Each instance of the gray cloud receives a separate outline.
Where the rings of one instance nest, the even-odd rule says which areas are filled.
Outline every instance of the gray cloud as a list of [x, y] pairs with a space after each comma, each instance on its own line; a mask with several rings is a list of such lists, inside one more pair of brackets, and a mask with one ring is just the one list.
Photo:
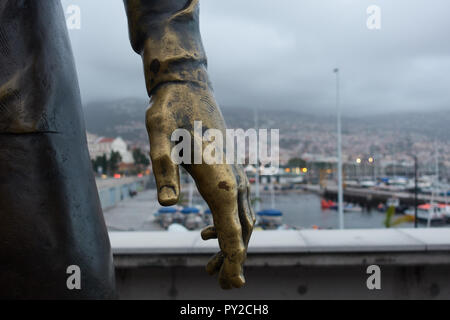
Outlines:
[[[342, 74], [342, 103], [344, 112], [354, 114], [370, 112], [440, 109], [450, 109], [450, 44], [446, 37], [450, 28], [448, 14], [450, 7], [448, 0], [321, 0], [226, 0], [202, 0], [201, 5], [201, 29], [209, 60], [209, 68], [217, 99], [222, 106], [259, 106], [265, 108], [294, 109], [306, 112], [334, 112], [335, 79], [332, 70], [338, 65]], [[146, 94], [140, 58], [129, 47], [126, 17], [121, 0], [62, 0], [63, 6], [79, 4], [82, 11], [82, 29], [70, 31], [84, 101], [107, 100], [128, 97], [146, 98]], [[375, 32], [366, 28], [366, 8], [375, 3], [382, 9], [382, 29]]]

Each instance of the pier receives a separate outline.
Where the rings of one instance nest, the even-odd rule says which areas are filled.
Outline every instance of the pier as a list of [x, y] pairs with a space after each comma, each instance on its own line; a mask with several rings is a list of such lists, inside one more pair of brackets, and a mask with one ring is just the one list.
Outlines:
[[[366, 207], [375, 207], [380, 203], [385, 203], [390, 198], [398, 198], [402, 205], [414, 206], [415, 197], [414, 193], [401, 191], [401, 192], [379, 190], [364, 188], [348, 187], [344, 189], [344, 200], [348, 202], [359, 204]], [[325, 197], [323, 198], [335, 200], [337, 197], [337, 186], [328, 186], [322, 189], [319, 185], [304, 185], [302, 189], [309, 191], [319, 193]], [[422, 194], [417, 194], [418, 205], [432, 201], [432, 195]], [[445, 203], [446, 199], [442, 196], [435, 196], [433, 201], [438, 202]]]

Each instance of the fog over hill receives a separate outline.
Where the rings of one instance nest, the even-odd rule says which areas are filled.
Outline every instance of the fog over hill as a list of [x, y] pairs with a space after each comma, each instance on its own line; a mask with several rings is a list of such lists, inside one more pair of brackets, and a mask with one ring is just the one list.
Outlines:
[[[376, 135], [380, 132], [391, 132], [399, 136], [414, 136], [418, 135], [426, 137], [430, 140], [436, 139], [445, 142], [450, 140], [450, 111], [429, 111], [427, 112], [401, 112], [389, 113], [367, 116], [353, 116], [343, 115], [343, 132], [349, 134], [361, 134]], [[127, 140], [141, 142], [148, 139], [145, 129], [145, 112], [148, 106], [148, 101], [132, 98], [112, 101], [95, 102], [87, 104], [84, 109], [88, 131], [103, 136], [120, 136]], [[280, 134], [295, 131], [300, 131], [312, 129], [334, 132], [336, 125], [336, 114], [311, 114], [288, 110], [270, 110], [264, 109], [258, 111], [259, 128], [280, 129]], [[255, 121], [254, 110], [249, 108], [225, 107], [222, 110], [228, 127], [246, 129], [255, 127]]]
[[106, 101], [89, 103], [84, 107], [84, 111], [86, 122], [87, 131], [102, 136], [113, 137], [120, 136], [126, 140], [138, 142], [149, 140], [145, 128], [145, 112], [148, 106], [148, 101], [131, 98], [112, 101]]

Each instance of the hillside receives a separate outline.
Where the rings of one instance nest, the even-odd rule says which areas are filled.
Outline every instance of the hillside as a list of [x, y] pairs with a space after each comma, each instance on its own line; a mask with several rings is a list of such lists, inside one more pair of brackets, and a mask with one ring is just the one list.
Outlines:
[[[388, 132], [401, 136], [419, 135], [427, 137], [432, 140], [437, 139], [443, 141], [450, 141], [450, 112], [444, 111], [397, 113], [360, 117], [353, 117], [343, 116], [343, 132], [350, 134], [363, 134], [375, 135]], [[91, 103], [85, 106], [85, 114], [88, 131], [103, 136], [120, 136], [129, 141], [147, 141], [147, 135], [145, 129], [145, 112], [148, 105], [148, 101], [135, 99], [124, 99], [115, 101]], [[279, 128], [281, 133], [309, 130], [321, 130], [334, 132], [336, 123], [335, 114], [324, 115], [308, 114], [290, 110], [259, 110], [258, 115], [260, 128]], [[254, 111], [250, 109], [230, 107], [222, 109], [228, 128], [246, 128], [254, 127]]]

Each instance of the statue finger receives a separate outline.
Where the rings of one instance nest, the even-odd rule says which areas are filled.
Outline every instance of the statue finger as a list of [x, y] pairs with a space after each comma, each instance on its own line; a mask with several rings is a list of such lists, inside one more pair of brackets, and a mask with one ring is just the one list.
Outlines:
[[166, 206], [174, 205], [178, 202], [180, 193], [180, 187], [179, 166], [171, 159], [172, 145], [170, 139], [171, 133], [175, 125], [174, 121], [171, 117], [159, 103], [155, 103], [147, 112], [146, 119], [147, 128], [149, 136], [151, 150], [150, 155], [152, 162], [153, 173], [157, 184], [158, 200], [161, 205]]
[[207, 264], [206, 269], [207, 273], [211, 275], [218, 273], [222, 265], [224, 260], [224, 256], [222, 252], [219, 252], [211, 258]]
[[[200, 193], [207, 203], [213, 214], [214, 225], [216, 230], [220, 248], [224, 256], [224, 262], [220, 271], [219, 277], [222, 287], [234, 286], [239, 287], [243, 285], [243, 264], [246, 254], [246, 250], [242, 236], [242, 230], [238, 207], [238, 182], [231, 166], [225, 165], [206, 165], [195, 165], [190, 168], [190, 172], [197, 184]], [[224, 284], [228, 281], [228, 285]]]
[[203, 240], [217, 239], [217, 232], [214, 226], [209, 226], [205, 228], [201, 231], [201, 236]]

